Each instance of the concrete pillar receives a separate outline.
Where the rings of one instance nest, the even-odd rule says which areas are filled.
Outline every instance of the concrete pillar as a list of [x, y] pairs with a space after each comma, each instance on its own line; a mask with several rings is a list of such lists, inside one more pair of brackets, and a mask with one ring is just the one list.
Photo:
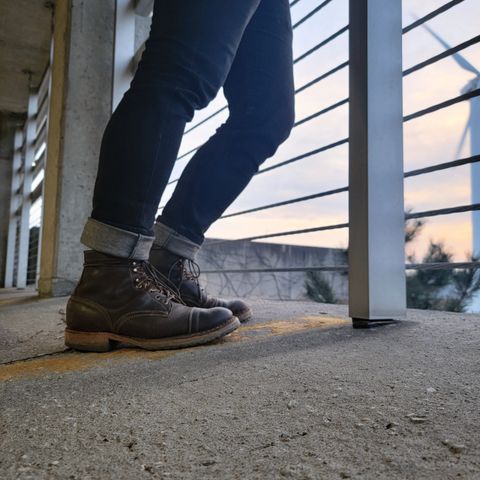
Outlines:
[[12, 174], [15, 126], [9, 117], [5, 114], [0, 113], [0, 288], [5, 287], [5, 281], [6, 263], [8, 239], [9, 228], [10, 208]]
[[44, 202], [39, 291], [42, 295], [68, 295], [78, 280], [81, 270], [83, 246], [79, 243], [83, 226], [91, 210], [91, 202], [102, 133], [111, 113], [115, 0], [94, 1], [74, 0], [55, 2], [54, 23], [54, 47], [52, 67], [52, 82], [44, 195]]

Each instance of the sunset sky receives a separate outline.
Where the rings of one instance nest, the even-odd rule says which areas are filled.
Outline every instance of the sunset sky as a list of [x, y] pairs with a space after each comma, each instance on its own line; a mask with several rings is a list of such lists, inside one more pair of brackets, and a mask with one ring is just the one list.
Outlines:
[[[344, 186], [348, 183], [347, 144], [256, 177], [229, 209], [228, 213]], [[348, 221], [346, 193], [338, 195], [217, 221], [207, 232], [207, 236], [233, 239], [287, 230], [306, 228]], [[455, 106], [407, 123], [404, 130], [405, 148], [404, 165], [406, 171], [454, 159], [459, 140], [469, 115], [469, 104], [465, 102]], [[473, 75], [460, 67], [450, 57], [404, 78], [404, 113], [408, 114], [457, 95]], [[405, 180], [405, 206], [416, 211], [460, 205], [470, 203], [470, 168], [466, 166]], [[274, 157], [266, 161], [262, 168], [348, 136], [348, 106], [346, 105], [294, 129], [289, 139], [280, 148]], [[457, 214], [429, 219], [419, 239], [407, 249], [421, 258], [430, 239], [443, 240], [458, 260], [465, 258], [465, 252], [471, 250], [471, 233], [470, 214]], [[348, 23], [348, 0], [335, 0], [295, 30], [294, 56], [301, 54]], [[480, 1], [466, 0], [454, 8], [430, 21], [428, 25], [453, 46], [477, 35], [480, 16]], [[348, 69], [344, 69], [296, 96], [296, 116], [298, 120], [348, 96]], [[295, 66], [295, 82], [298, 87], [347, 59], [348, 55], [348, 32]], [[422, 27], [404, 35], [404, 69], [443, 51], [443, 47]], [[348, 230], [339, 230], [273, 238], [271, 242], [313, 246], [348, 247]], [[206, 140], [226, 118], [227, 111], [185, 136], [180, 153], [186, 152]], [[445, 0], [403, 0], [403, 24], [407, 24], [444, 4]], [[293, 23], [318, 5], [319, 0], [302, 0], [292, 8]], [[220, 94], [207, 108], [196, 115], [193, 125], [226, 103]], [[471, 63], [480, 68], [480, 46], [476, 45], [461, 52]], [[177, 178], [188, 161], [189, 156], [177, 163], [171, 178]], [[460, 157], [471, 155], [468, 137]], [[172, 186], [167, 188], [161, 206], [172, 193]]]

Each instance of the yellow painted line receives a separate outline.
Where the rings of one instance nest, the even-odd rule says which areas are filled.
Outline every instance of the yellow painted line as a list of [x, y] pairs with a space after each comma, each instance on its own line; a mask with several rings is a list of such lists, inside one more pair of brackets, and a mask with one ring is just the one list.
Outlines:
[[307, 330], [332, 328], [350, 324], [349, 320], [323, 316], [305, 316], [291, 320], [279, 320], [266, 323], [256, 324], [246, 324], [225, 338], [223, 342], [242, 341], [256, 339], [262, 339], [266, 337], [298, 333]]
[[0, 382], [14, 378], [35, 377], [50, 373], [57, 373], [61, 374], [84, 370], [100, 366], [108, 361], [112, 359], [127, 359], [141, 356], [148, 359], [158, 359], [168, 357], [174, 355], [177, 351], [172, 350], [168, 351], [157, 351], [153, 352], [127, 348], [105, 353], [92, 353], [70, 352], [28, 360], [18, 361], [13, 363], [0, 366]]
[[39, 300], [40, 298], [37, 293], [24, 293], [14, 296], [10, 296], [6, 298], [2, 298], [0, 295], [0, 306], [9, 306], [18, 305], [35, 301]]
[[[123, 362], [132, 359], [160, 360], [174, 355], [183, 351], [192, 351], [200, 347], [193, 347], [188, 349], [153, 351], [149, 351], [132, 348], [126, 348], [104, 353], [93, 353], [69, 352], [57, 354], [50, 356], [27, 360], [23, 360], [0, 366], [0, 381], [5, 381], [13, 379], [33, 378], [53, 373], [62, 374], [85, 370], [106, 365], [108, 361]], [[348, 320], [322, 316], [307, 316], [289, 320], [280, 320], [258, 324], [244, 325], [231, 334], [216, 343], [224, 343], [261, 340], [275, 336], [292, 334], [308, 330], [333, 328], [349, 324]], [[204, 348], [208, 348], [207, 344]]]

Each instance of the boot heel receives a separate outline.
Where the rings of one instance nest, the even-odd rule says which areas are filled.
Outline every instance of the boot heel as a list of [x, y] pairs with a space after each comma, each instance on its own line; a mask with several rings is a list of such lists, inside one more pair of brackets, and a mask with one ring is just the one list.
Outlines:
[[65, 345], [76, 350], [94, 352], [106, 352], [111, 350], [114, 346], [114, 341], [110, 340], [108, 333], [96, 332], [86, 332], [76, 331], [65, 329]]

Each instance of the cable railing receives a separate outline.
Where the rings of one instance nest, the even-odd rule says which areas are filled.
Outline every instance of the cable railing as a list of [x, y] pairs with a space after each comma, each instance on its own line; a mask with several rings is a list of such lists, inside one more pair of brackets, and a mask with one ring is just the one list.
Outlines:
[[43, 181], [46, 158], [46, 152], [50, 87], [50, 67], [47, 67], [38, 88], [30, 92], [27, 116], [24, 126], [18, 129], [15, 136], [14, 169], [12, 177], [12, 194], [10, 202], [10, 223], [7, 247], [5, 286], [23, 288], [27, 286], [36, 284], [38, 275], [42, 217]]
[[[309, 201], [320, 198], [347, 193], [349, 189], [348, 185], [324, 190], [316, 193], [296, 197], [224, 214], [219, 220], [231, 218]], [[209, 248], [226, 243], [255, 241], [330, 230], [345, 229], [349, 227], [348, 222], [336, 223], [248, 236], [234, 239], [211, 240], [208, 244]], [[305, 265], [296, 267], [266, 268], [244, 268], [210, 269], [204, 271], [205, 274], [216, 273], [243, 273], [317, 271], [348, 271], [348, 265], [340, 266], [336, 265], [326, 266]], [[406, 77], [480, 43], [480, 35], [476, 35], [446, 50], [403, 70], [403, 76]], [[480, 95], [480, 88], [474, 88], [469, 91], [405, 115], [403, 119], [405, 123], [470, 100]], [[260, 169], [255, 175], [259, 175], [305, 159], [348, 143], [350, 138], [342, 138], [337, 140]], [[462, 166], [478, 163], [480, 155], [475, 155], [404, 172], [405, 179]], [[471, 204], [406, 213], [405, 220], [430, 218], [439, 216], [478, 211], [480, 204]], [[433, 11], [416, 20], [402, 29], [404, 35], [422, 26], [432, 19], [444, 14], [465, 0], [455, 0], [446, 3]], [[432, 263], [422, 264], [406, 264], [405, 268], [409, 270], [440, 269], [438, 268], [453, 269], [480, 267], [480, 262], [443, 262], [439, 264]], [[350, 103], [348, 98], [343, 98], [297, 121], [295, 128]], [[348, 24], [321, 41], [294, 59], [296, 64], [349, 30]], [[296, 89], [297, 95], [350, 65], [347, 60]], [[219, 114], [228, 109], [228, 106], [223, 106], [186, 130], [185, 135], [215, 118]], [[294, 24], [296, 28], [332, 2], [327, 1], [320, 4]], [[177, 160], [181, 160], [196, 152], [201, 144], [178, 156]], [[169, 181], [169, 185], [175, 184], [179, 177]], [[291, 7], [299, 2], [293, 1]]]
[[[39, 88], [33, 95], [25, 128], [17, 133], [14, 181], [12, 183], [12, 204], [9, 235], [10, 284], [21, 286], [26, 283], [33, 283], [37, 277], [40, 247], [44, 171], [46, 155], [46, 141], [48, 129], [49, 70], [47, 70]], [[343, 182], [338, 186], [320, 188], [312, 193], [283, 198], [227, 212], [219, 218], [219, 222], [294, 205], [304, 206], [317, 199], [328, 199], [350, 193], [351, 187]], [[328, 153], [348, 145], [351, 140], [348, 136], [336, 134], [332, 138], [320, 145], [313, 143], [299, 151], [291, 151], [283, 158], [274, 158], [263, 166], [255, 173], [255, 177], [262, 176], [294, 164], [305, 165], [308, 159], [321, 163]], [[252, 232], [248, 236], [230, 239], [210, 239], [205, 247], [214, 249], [216, 245], [255, 242], [320, 232], [348, 231], [350, 225], [348, 221], [335, 219], [308, 226], [281, 229], [270, 232]], [[350, 265], [337, 263], [320, 265], [271, 266], [235, 268], [229, 267], [203, 269], [206, 274], [293, 272], [319, 271], [346, 272]], [[331, 45], [335, 46], [353, 32], [350, 26], [343, 21], [329, 32], [303, 49], [294, 57], [293, 64], [296, 69], [309, 59], [313, 62], [314, 54]], [[455, 56], [480, 44], [480, 35], [474, 35], [403, 70], [403, 78], [409, 77], [444, 60]], [[480, 83], [459, 94], [404, 115], [402, 120], [407, 123], [477, 98], [480, 94]], [[343, 114], [352, 102], [348, 95], [343, 94], [336, 99], [332, 98], [322, 106], [301, 116], [294, 124], [296, 131], [332, 114]], [[321, 72], [316, 72], [295, 89], [295, 95], [314, 95], [311, 90], [325, 82], [332, 82], [337, 74], [341, 75], [352, 65], [347, 56], [339, 55], [339, 62]], [[479, 152], [472, 151], [472, 155], [404, 172], [405, 179], [475, 164], [480, 160]], [[478, 203], [465, 204], [459, 201], [457, 205], [406, 213], [405, 220], [422, 219], [480, 211]], [[339, 0], [318, 0], [316, 5], [310, 5], [300, 16], [298, 11], [293, 26], [295, 36], [306, 25], [327, 12], [326, 7], [334, 8]], [[420, 27], [428, 28], [428, 22], [444, 15], [465, 0], [454, 0], [446, 3], [404, 27], [401, 32], [406, 35]], [[228, 105], [221, 105], [210, 112], [206, 111], [185, 130], [184, 137], [191, 142], [193, 132], [202, 133], [197, 130], [212, 124], [228, 111]], [[439, 265], [435, 264], [405, 263], [406, 270], [473, 268], [480, 265], [475, 262], [446, 262]], [[152, 13], [153, 0], [133, 0], [137, 14], [147, 16]], [[177, 155], [177, 161], [188, 160], [204, 143], [196, 145]], [[301, 0], [293, 0], [289, 3], [293, 10], [302, 4]], [[169, 180], [168, 185], [173, 186], [180, 178], [176, 170], [175, 177]], [[133, 63], [138, 62], [143, 46], [135, 52]], [[126, 30], [133, 32], [130, 24]]]
[[[405, 77], [411, 74], [435, 63], [451, 56], [465, 49], [480, 43], [480, 35], [478, 35], [456, 46], [404, 70], [403, 74]], [[479, 89], [464, 94], [444, 102], [405, 116], [404, 120], [407, 121], [475, 97], [480, 94]], [[344, 144], [348, 142], [348, 139], [342, 139], [337, 141], [280, 163], [278, 165], [258, 170], [257, 174], [274, 169]], [[426, 22], [464, 1], [465, 0], [454, 0], [419, 19], [403, 29], [404, 34], [409, 32], [422, 25]], [[294, 128], [330, 112], [335, 109], [347, 104], [349, 99], [345, 98], [308, 116], [295, 122]], [[323, 74], [299, 88], [294, 92], [297, 94], [318, 83], [344, 68], [348, 66], [349, 62], [345, 61]], [[189, 133], [210, 120], [222, 112], [229, 108], [225, 105], [201, 121], [186, 130], [185, 135]], [[340, 34], [348, 30], [348, 26], [346, 26], [324, 41], [316, 45], [313, 50], [308, 50], [307, 54], [313, 53], [319, 45], [323, 46], [332, 41]], [[177, 161], [181, 160], [196, 152], [202, 146], [199, 145], [178, 156]], [[179, 178], [169, 181], [167, 185], [172, 185], [178, 182]], [[294, 63], [300, 59], [304, 58], [305, 53], [295, 60]], [[321, 7], [326, 6], [322, 3]]]

